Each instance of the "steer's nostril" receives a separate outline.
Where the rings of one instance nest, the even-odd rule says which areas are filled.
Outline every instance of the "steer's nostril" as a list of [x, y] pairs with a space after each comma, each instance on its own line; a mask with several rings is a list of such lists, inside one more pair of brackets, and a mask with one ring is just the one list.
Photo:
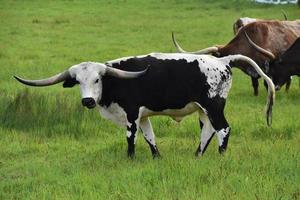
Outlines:
[[91, 107], [95, 107], [96, 103], [94, 99], [92, 98], [83, 98], [82, 101], [82, 105], [84, 106]]

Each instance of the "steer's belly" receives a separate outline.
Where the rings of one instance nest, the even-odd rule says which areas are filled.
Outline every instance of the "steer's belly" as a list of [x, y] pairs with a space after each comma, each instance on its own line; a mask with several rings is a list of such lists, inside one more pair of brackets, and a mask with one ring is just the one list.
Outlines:
[[[187, 115], [188, 115], [196, 111], [201, 111], [201, 107], [198, 103], [191, 102], [182, 108], [178, 109], [167, 109], [160, 111], [154, 111], [146, 107], [140, 107], [138, 117], [140, 119], [146, 118], [150, 116], [161, 115], [169, 116], [176, 121], [179, 122]], [[106, 119], [110, 120], [117, 124], [123, 126], [128, 126], [127, 115], [124, 109], [116, 103], [112, 103], [109, 107], [100, 107], [100, 112], [102, 116]]]
[[200, 106], [195, 103], [189, 103], [184, 107], [180, 109], [168, 109], [160, 111], [153, 111], [145, 107], [142, 107], [140, 110], [141, 114], [141, 118], [145, 118], [149, 116], [160, 115], [164, 115], [169, 116], [175, 120], [175, 121], [180, 122], [184, 116], [191, 114], [194, 112], [199, 110], [200, 108], [198, 107]]

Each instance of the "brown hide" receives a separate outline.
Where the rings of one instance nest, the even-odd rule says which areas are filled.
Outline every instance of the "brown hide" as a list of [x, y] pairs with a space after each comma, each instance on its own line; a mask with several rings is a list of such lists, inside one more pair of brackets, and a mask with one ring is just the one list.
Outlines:
[[[259, 52], [250, 45], [245, 36], [244, 30], [254, 42], [261, 47], [273, 53], [276, 57], [280, 54], [287, 50], [300, 35], [300, 20], [294, 21], [288, 21], [266, 20], [262, 20], [255, 22], [251, 23], [242, 28], [234, 38], [226, 45], [222, 47], [219, 47], [218, 52], [215, 54], [219, 57], [236, 54], [241, 54], [249, 57], [255, 61], [258, 65], [262, 67], [266, 61], [271, 59]], [[236, 63], [237, 67], [246, 73], [254, 77], [255, 72], [250, 69], [247, 64], [243, 63]]]

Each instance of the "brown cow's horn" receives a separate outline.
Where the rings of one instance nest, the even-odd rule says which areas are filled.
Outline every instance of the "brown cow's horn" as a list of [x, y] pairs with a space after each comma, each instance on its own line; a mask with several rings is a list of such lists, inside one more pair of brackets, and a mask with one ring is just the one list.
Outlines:
[[18, 81], [26, 85], [33, 86], [48, 86], [56, 84], [61, 82], [65, 80], [70, 77], [70, 74], [68, 70], [67, 70], [63, 72], [55, 75], [51, 77], [45, 79], [35, 80], [29, 80], [23, 79], [17, 76], [14, 76]]
[[147, 67], [145, 70], [136, 72], [131, 72], [125, 71], [110, 67], [107, 67], [106, 70], [105, 75], [107, 75], [119, 78], [127, 79], [136, 78], [144, 74], [145, 74], [148, 69]]
[[177, 52], [185, 53], [196, 54], [209, 54], [214, 53], [218, 51], [218, 47], [212, 46], [214, 47], [209, 47], [204, 49], [193, 52], [188, 52], [182, 49], [176, 40], [175, 35], [174, 31], [173, 33], [172, 31], [172, 39], [175, 46], [177, 50]]
[[265, 55], [273, 60], [274, 59], [277, 57], [271, 52], [265, 49], [264, 49], [253, 42], [250, 38], [246, 32], [245, 30], [244, 32], [245, 36], [250, 44], [251, 45], [258, 51]]
[[289, 20], [288, 19], [286, 14], [284, 10], [281, 10], [282, 13], [284, 17], [285, 21]]

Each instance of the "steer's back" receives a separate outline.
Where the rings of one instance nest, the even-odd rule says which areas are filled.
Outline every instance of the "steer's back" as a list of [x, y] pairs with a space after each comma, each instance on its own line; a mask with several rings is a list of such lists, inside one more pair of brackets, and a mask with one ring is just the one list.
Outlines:
[[154, 53], [148, 55], [136, 57], [131, 57], [108, 62], [106, 64], [112, 67], [128, 71], [140, 71], [149, 68], [145, 75], [135, 79], [120, 79], [112, 77], [103, 77], [103, 92], [102, 99], [100, 103], [105, 106], [109, 105], [113, 102], [122, 105], [127, 108], [144, 106], [154, 111], [159, 111], [167, 109], [177, 109], [185, 107], [189, 102], [206, 102], [212, 98], [226, 98], [231, 82], [231, 73], [229, 63], [224, 59], [220, 59], [206, 55], [179, 54], [175, 53], [172, 54]]

